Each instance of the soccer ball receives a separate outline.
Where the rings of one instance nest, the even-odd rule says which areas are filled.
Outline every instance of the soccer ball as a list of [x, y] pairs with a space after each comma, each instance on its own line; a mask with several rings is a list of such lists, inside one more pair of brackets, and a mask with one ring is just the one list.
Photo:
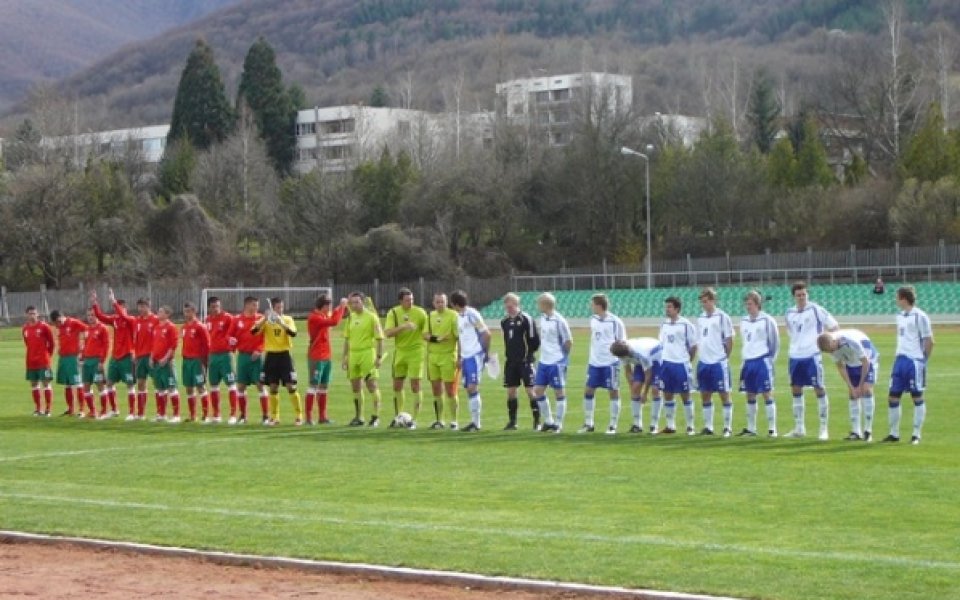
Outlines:
[[402, 412], [397, 415], [396, 420], [397, 426], [402, 427], [409, 427], [413, 422], [413, 418], [408, 412]]

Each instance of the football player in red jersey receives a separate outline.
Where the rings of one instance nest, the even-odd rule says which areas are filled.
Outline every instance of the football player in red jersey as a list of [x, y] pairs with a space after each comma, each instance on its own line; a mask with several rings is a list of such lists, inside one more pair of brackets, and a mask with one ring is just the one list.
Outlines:
[[52, 404], [52, 391], [51, 382], [53, 378], [51, 367], [51, 358], [55, 345], [52, 328], [46, 323], [39, 320], [37, 308], [33, 306], [28, 306], [25, 311], [26, 321], [22, 328], [22, 335], [26, 350], [26, 380], [30, 383], [35, 410], [33, 416], [49, 416]]
[[[81, 391], [82, 387], [79, 365], [79, 356], [83, 342], [82, 338], [86, 331], [86, 324], [78, 319], [64, 315], [58, 310], [53, 310], [50, 314], [51, 321], [57, 330], [57, 341], [58, 363], [56, 373], [56, 383], [64, 385], [67, 410], [63, 415], [70, 416], [76, 414], [80, 417], [84, 417]], [[75, 414], [74, 405], [75, 398], [79, 406], [79, 411]]]
[[139, 415], [135, 383], [134, 340], [137, 324], [137, 319], [129, 315], [126, 310], [126, 302], [115, 298], [114, 291], [110, 289], [108, 298], [114, 310], [113, 314], [106, 314], [101, 310], [95, 290], [90, 293], [90, 304], [98, 320], [103, 323], [112, 327], [114, 331], [112, 353], [105, 379], [105, 387], [111, 407], [116, 412], [116, 385], [122, 381], [127, 387], [128, 407], [127, 421], [137, 420]]

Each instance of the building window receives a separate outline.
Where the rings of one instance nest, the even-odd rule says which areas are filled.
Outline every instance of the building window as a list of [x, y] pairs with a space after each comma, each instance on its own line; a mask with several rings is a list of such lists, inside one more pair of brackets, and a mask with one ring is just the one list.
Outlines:
[[535, 94], [535, 102], [540, 103], [545, 103], [550, 101], [550, 91], [536, 91]]
[[521, 115], [525, 113], [525, 105], [522, 103], [514, 103], [510, 114], [515, 115]]
[[343, 119], [330, 121], [326, 121], [321, 124], [323, 134], [338, 134], [353, 133], [355, 130], [355, 119], [351, 118], [347, 119]]
[[566, 101], [570, 99], [570, 88], [563, 88], [565, 89], [552, 90], [552, 100], [556, 102], [562, 101]]
[[570, 114], [568, 110], [557, 110], [553, 112], [553, 122], [558, 124], [569, 123], [570, 121]]
[[323, 155], [326, 160], [340, 160], [353, 157], [353, 147], [350, 145], [340, 145], [338, 146], [327, 146], [323, 148]]
[[411, 125], [409, 121], [404, 120], [400, 120], [397, 125], [398, 133], [402, 136], [409, 136], [411, 133]]
[[550, 113], [546, 111], [538, 113], [538, 123], [542, 125], [546, 125], [550, 123]]
[[568, 141], [568, 137], [566, 132], [553, 132], [552, 134], [551, 141], [553, 145], [565, 145]]
[[297, 135], [303, 136], [304, 135], [312, 135], [316, 133], [316, 123], [311, 122], [309, 123], [301, 123], [297, 125]]

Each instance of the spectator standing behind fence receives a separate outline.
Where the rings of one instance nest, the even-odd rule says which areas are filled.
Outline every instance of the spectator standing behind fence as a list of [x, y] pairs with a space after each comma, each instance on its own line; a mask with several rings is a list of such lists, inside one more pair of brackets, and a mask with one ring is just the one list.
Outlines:
[[873, 292], [874, 294], [881, 295], [885, 293], [885, 284], [882, 277], [877, 277], [874, 285]]

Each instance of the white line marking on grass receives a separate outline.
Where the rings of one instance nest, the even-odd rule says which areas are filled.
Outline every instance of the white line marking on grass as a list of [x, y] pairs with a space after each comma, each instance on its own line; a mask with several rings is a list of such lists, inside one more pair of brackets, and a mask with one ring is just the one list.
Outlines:
[[527, 539], [560, 540], [665, 547], [751, 555], [760, 555], [810, 560], [878, 563], [909, 568], [943, 570], [960, 570], [960, 562], [838, 551], [818, 551], [681, 540], [649, 535], [627, 535], [621, 536], [585, 533], [475, 527], [404, 522], [389, 520], [359, 520], [319, 516], [308, 513], [301, 514], [163, 504], [21, 493], [0, 491], [0, 498], [27, 500], [49, 503], [70, 503], [83, 505], [224, 516], [229, 517], [250, 517], [271, 520], [298, 522], [308, 521], [324, 524], [424, 532], [444, 532], [474, 535], [491, 535]]
[[64, 543], [82, 547], [108, 549], [181, 558], [202, 558], [219, 564], [244, 566], [261, 565], [326, 573], [381, 577], [400, 580], [407, 580], [452, 586], [472, 586], [477, 588], [559, 592], [654, 600], [735, 600], [735, 598], [650, 590], [501, 576], [490, 576], [461, 572], [386, 566], [363, 563], [349, 563], [212, 551], [137, 543], [0, 530], [0, 541], [57, 544]]

